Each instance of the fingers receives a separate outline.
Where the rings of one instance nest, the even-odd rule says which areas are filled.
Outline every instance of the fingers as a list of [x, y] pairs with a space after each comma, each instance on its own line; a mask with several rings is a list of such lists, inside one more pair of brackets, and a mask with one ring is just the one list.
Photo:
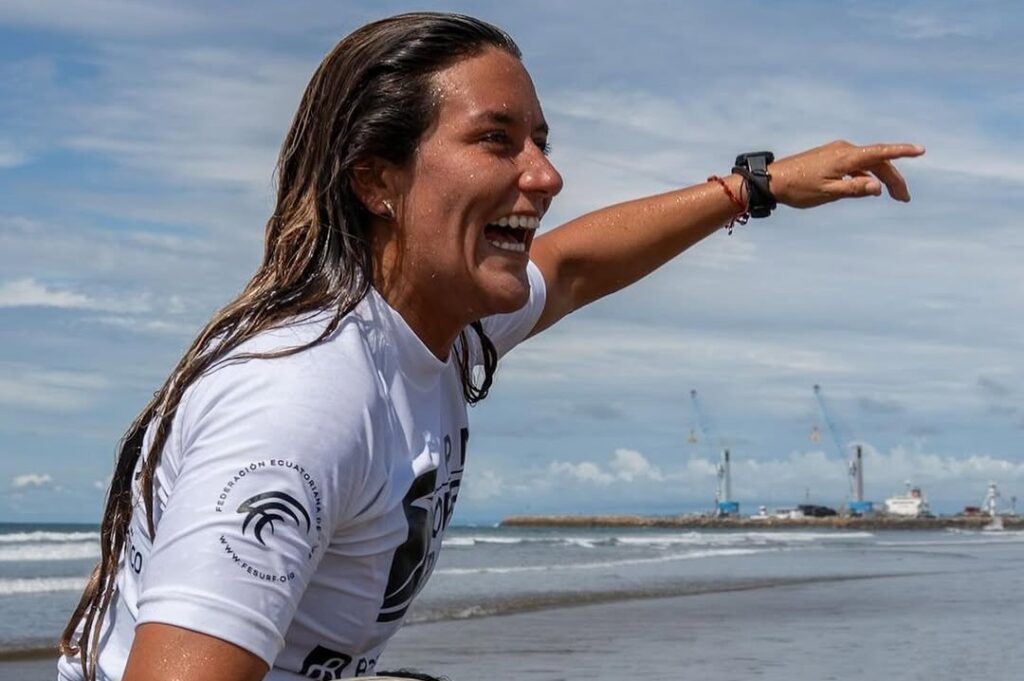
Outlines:
[[851, 166], [847, 169], [847, 173], [852, 176], [862, 174], [865, 170], [873, 173], [886, 187], [890, 196], [894, 199], [905, 202], [910, 201], [910, 195], [904, 178], [892, 163], [893, 159], [919, 156], [926, 152], [923, 146], [910, 144], [876, 144], [856, 148], [856, 153], [851, 155]]
[[851, 174], [848, 178], [834, 181], [829, 188], [830, 193], [836, 198], [847, 197], [853, 197], [876, 196], [881, 194], [882, 183], [872, 175], [861, 173]]
[[900, 144], [876, 144], [857, 147], [858, 155], [865, 160], [859, 166], [863, 167], [894, 159], [920, 156], [925, 153], [925, 148], [920, 145], [904, 143]]
[[910, 195], [904, 178], [891, 162], [885, 161], [868, 169], [886, 185], [889, 195], [894, 199], [905, 202], [910, 202]]
[[893, 164], [893, 160], [919, 156], [925, 152], [922, 146], [911, 144], [879, 144], [859, 146], [840, 140], [776, 161], [771, 167], [773, 192], [780, 203], [799, 208], [807, 208], [824, 204], [840, 198], [881, 195], [883, 185], [893, 199], [905, 202], [911, 200], [906, 181]]

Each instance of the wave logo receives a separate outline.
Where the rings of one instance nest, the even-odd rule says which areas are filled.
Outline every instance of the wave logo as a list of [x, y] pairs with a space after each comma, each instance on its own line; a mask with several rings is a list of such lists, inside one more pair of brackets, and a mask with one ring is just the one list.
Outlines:
[[403, 500], [408, 529], [407, 540], [395, 550], [381, 609], [376, 622], [390, 622], [403, 618], [413, 599], [429, 574], [434, 556], [430, 551], [435, 517], [443, 513], [435, 510], [436, 469], [426, 472], [416, 479]]
[[351, 656], [317, 645], [304, 660], [300, 673], [305, 676], [320, 681], [334, 681], [342, 678], [343, 671], [352, 661]]
[[275, 532], [274, 523], [292, 521], [301, 528], [303, 519], [305, 524], [307, 534], [311, 528], [311, 518], [301, 503], [291, 496], [283, 492], [273, 491], [255, 495], [246, 500], [238, 507], [237, 512], [246, 514], [242, 527], [243, 535], [252, 523], [254, 536], [264, 547], [263, 531], [269, 526], [271, 533]]

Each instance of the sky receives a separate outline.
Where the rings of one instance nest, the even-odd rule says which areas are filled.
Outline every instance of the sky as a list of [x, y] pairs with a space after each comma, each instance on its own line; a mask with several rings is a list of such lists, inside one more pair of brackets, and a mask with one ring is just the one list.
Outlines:
[[[997, 482], [1007, 509], [1024, 490], [1024, 88], [1024, 7], [1014, 2], [606, 2], [269, 2], [97, 0], [8, 0], [0, 5], [0, 521], [97, 521], [119, 438], [210, 315], [239, 291], [258, 264], [272, 198], [274, 159], [309, 76], [337, 40], [367, 21], [415, 8], [460, 11], [497, 23], [519, 42], [551, 128], [552, 160], [566, 180], [542, 230], [607, 204], [705, 181], [709, 174], [726, 174], [736, 153], [770, 148], [780, 157], [831, 141], [920, 143], [929, 153], [900, 164], [914, 199], [909, 205], [873, 197], [804, 211], [782, 207], [770, 218], [713, 235], [632, 288], [591, 305], [517, 348], [502, 362], [491, 397], [471, 411], [470, 457], [455, 522], [484, 523], [523, 513], [675, 513], [712, 507], [720, 449], [732, 451], [734, 496], [744, 513], [804, 502], [843, 505], [850, 495], [844, 460], [852, 442], [865, 447], [865, 498], [879, 502], [914, 483], [942, 513], [982, 503], [988, 482]], [[813, 395], [812, 385], [820, 384], [839, 442], [835, 442]], [[705, 417], [702, 429], [690, 403], [695, 389]]]

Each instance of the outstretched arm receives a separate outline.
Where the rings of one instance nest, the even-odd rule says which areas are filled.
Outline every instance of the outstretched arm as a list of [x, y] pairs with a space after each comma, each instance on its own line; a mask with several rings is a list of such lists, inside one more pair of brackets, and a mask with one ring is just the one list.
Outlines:
[[[719, 183], [709, 182], [688, 188], [617, 204], [585, 215], [537, 237], [531, 248], [531, 258], [543, 273], [547, 287], [545, 310], [530, 335], [539, 333], [576, 309], [636, 282], [728, 222], [739, 210]], [[838, 141], [775, 161], [769, 167], [772, 192], [779, 203], [805, 209], [844, 198], [880, 195], [884, 183], [891, 197], [904, 202], [911, 200], [905, 182], [892, 163], [894, 159], [923, 155], [924, 147], [908, 144], [882, 144], [858, 146]], [[733, 195], [746, 200], [742, 177], [733, 175], [723, 178]]]

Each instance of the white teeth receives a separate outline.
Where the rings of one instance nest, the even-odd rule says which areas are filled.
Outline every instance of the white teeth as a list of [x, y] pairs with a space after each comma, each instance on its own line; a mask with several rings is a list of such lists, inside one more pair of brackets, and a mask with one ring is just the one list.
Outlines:
[[506, 242], [492, 241], [488, 240], [488, 243], [497, 248], [504, 250], [516, 252], [525, 253], [526, 249], [525, 244], [516, 242]]
[[492, 224], [502, 227], [509, 227], [519, 229], [526, 229], [535, 230], [539, 228], [540, 220], [536, 217], [529, 216], [511, 215], [499, 219]]

